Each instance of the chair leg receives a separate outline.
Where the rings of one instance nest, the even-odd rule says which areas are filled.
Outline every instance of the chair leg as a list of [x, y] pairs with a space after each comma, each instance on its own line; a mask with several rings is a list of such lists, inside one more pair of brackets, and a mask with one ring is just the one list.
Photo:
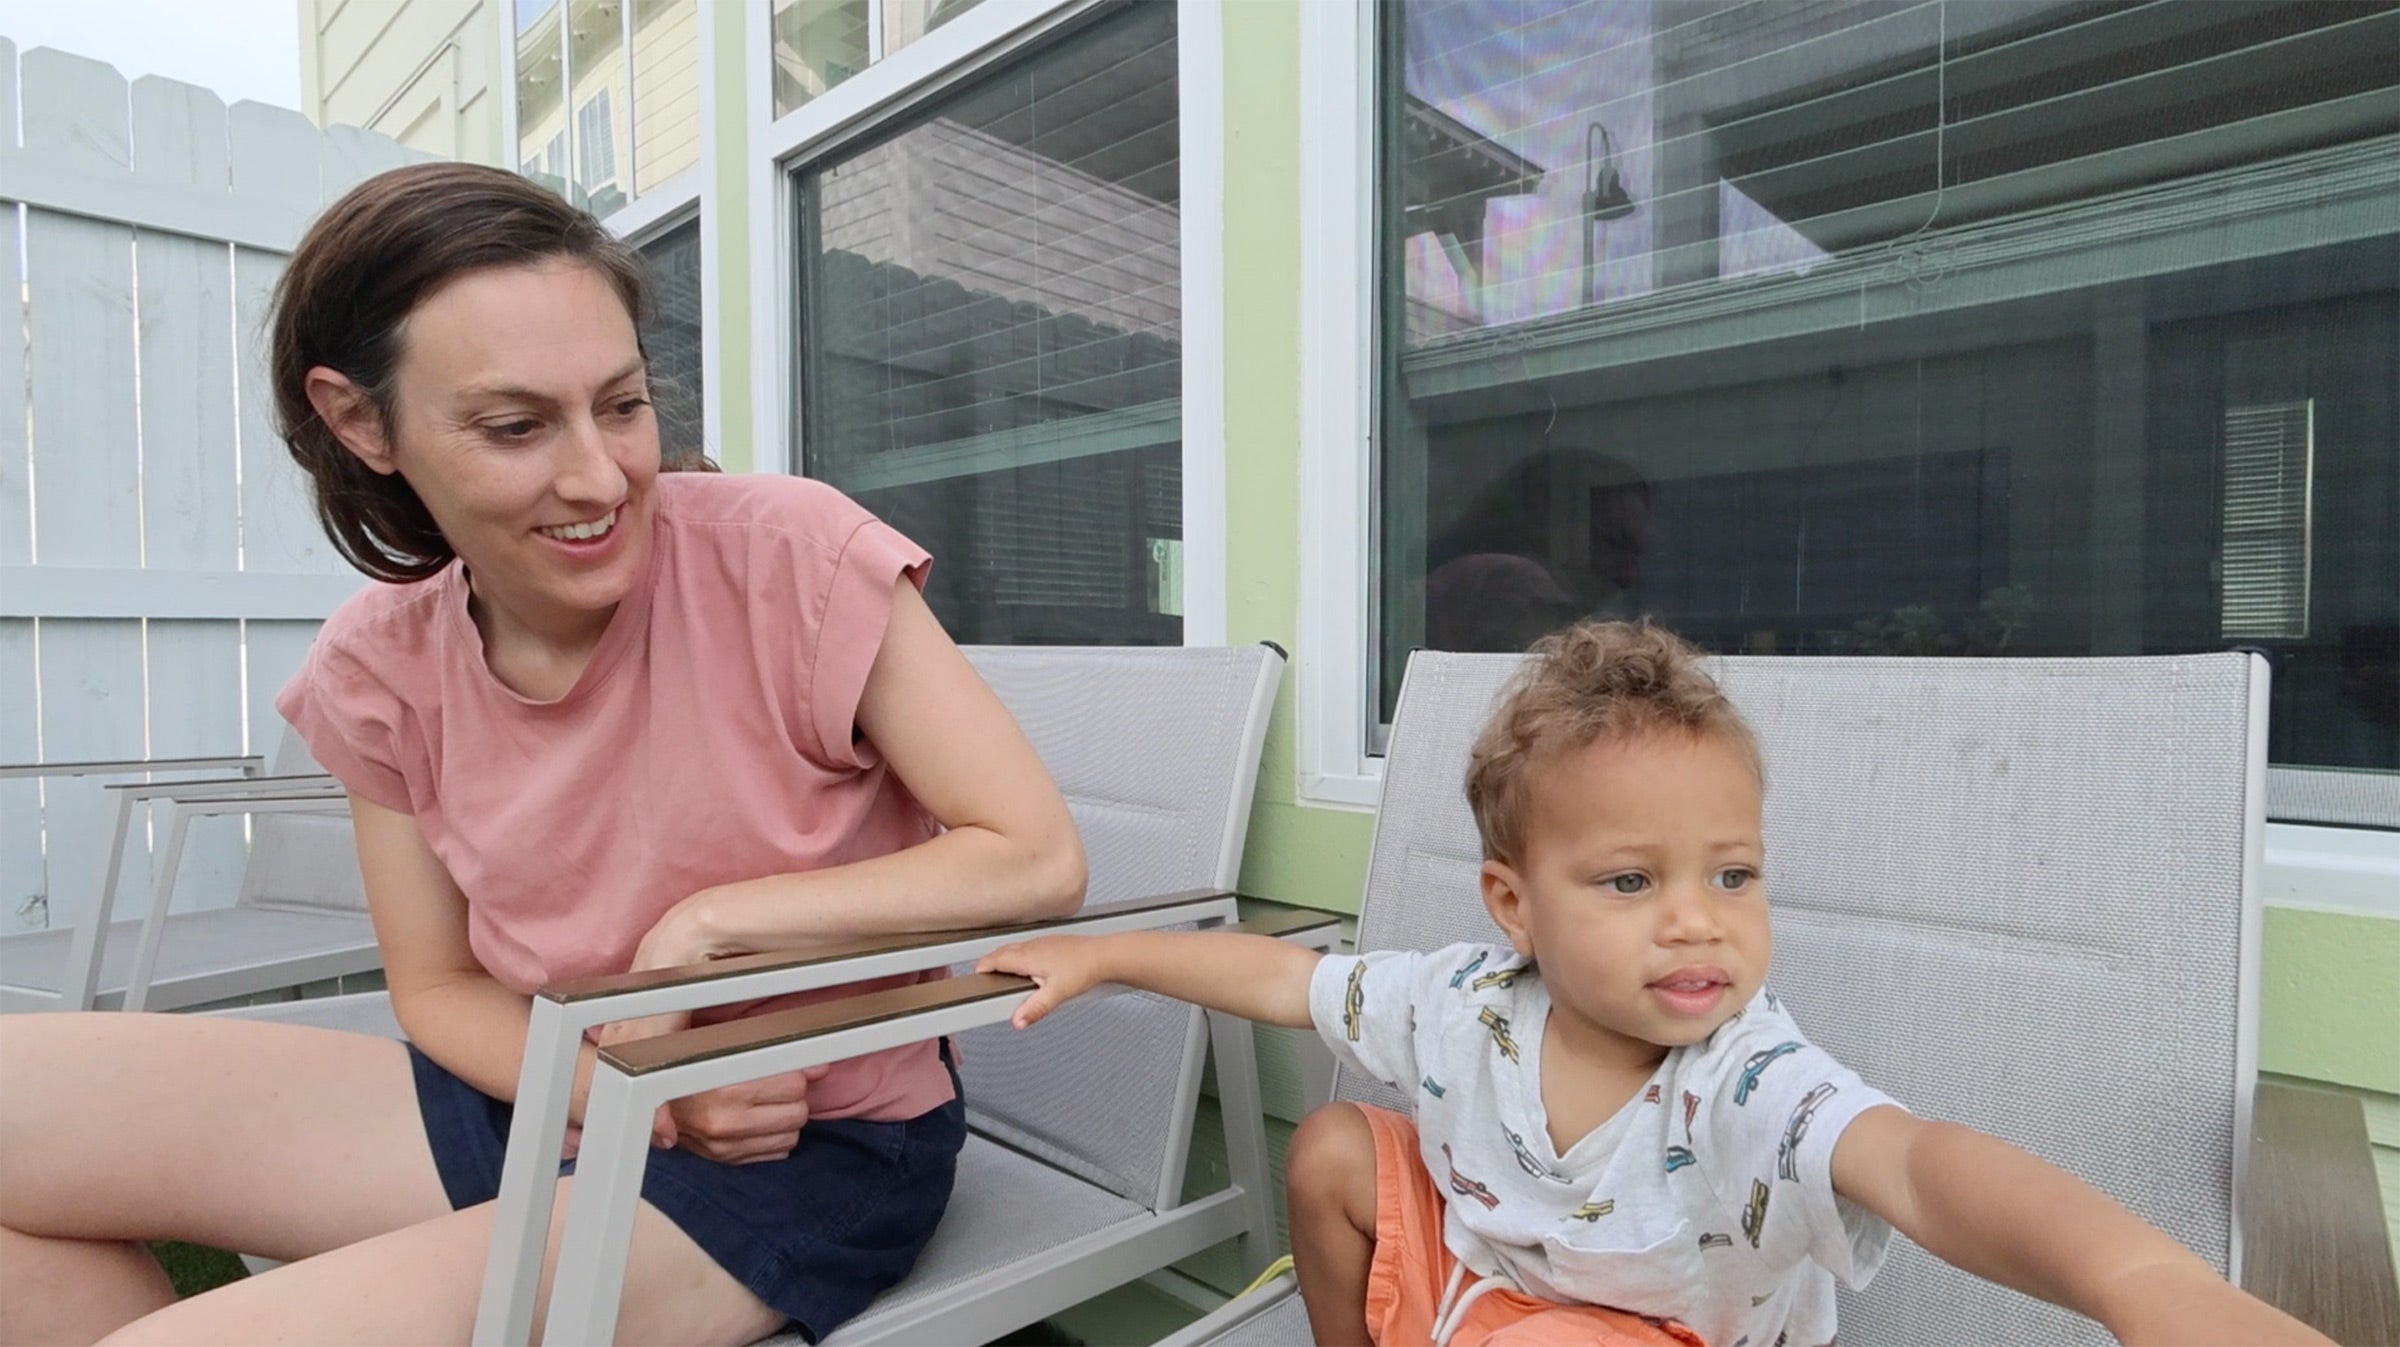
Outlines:
[[559, 1002], [537, 996], [532, 1002], [525, 1047], [473, 1340], [477, 1347], [498, 1347], [530, 1341], [542, 1256], [546, 1248], [557, 1181], [558, 1159], [564, 1144], [580, 1038]]
[[1275, 1223], [1264, 1127], [1263, 1103], [1258, 1079], [1253, 1025], [1238, 1017], [1212, 1012], [1208, 1014], [1229, 1167], [1233, 1178], [1242, 1190], [1245, 1233], [1239, 1238], [1245, 1275], [1256, 1277], [1275, 1256]]
[[94, 899], [94, 907], [75, 929], [60, 987], [61, 1009], [84, 1011], [94, 1008], [106, 936], [120, 879], [133, 815], [140, 804], [132, 792], [121, 794], [114, 834], [104, 864], [102, 879]]
[[[649, 1148], [651, 1113], [632, 1079], [604, 1065], [596, 1072], [586, 1106], [585, 1127], [574, 1188], [569, 1200], [543, 1340], [547, 1343], [605, 1343], [614, 1341], [630, 1245]], [[538, 1279], [538, 1255], [531, 1267]]]

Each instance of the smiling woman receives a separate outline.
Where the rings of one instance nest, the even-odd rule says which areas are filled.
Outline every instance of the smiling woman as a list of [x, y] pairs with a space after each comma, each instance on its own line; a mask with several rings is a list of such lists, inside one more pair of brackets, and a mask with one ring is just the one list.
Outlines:
[[[378, 581], [335, 612], [276, 705], [350, 793], [361, 867], [405, 1045], [295, 1026], [168, 1016], [18, 1016], [0, 1025], [12, 1085], [0, 1098], [0, 1341], [465, 1341], [533, 990], [566, 979], [879, 934], [1024, 920], [1074, 909], [1085, 871], [1070, 816], [1034, 752], [922, 601], [927, 553], [830, 487], [790, 478], [662, 472], [639, 329], [647, 291], [640, 257], [554, 195], [500, 170], [426, 163], [371, 179], [329, 210], [303, 241], [278, 293], [273, 370], [284, 433], [342, 553]], [[965, 1129], [956, 1079], [936, 1045], [919, 1044], [678, 1101], [661, 1109], [628, 1271], [622, 1332], [631, 1340], [744, 1342], [787, 1324], [820, 1338], [905, 1274], [943, 1211]], [[288, 1266], [178, 1303], [137, 1239], [188, 1239], [284, 1259]], [[725, 1020], [861, 990], [856, 986], [700, 1013]], [[212, 1138], [206, 1153], [157, 1146], [158, 1136]]]

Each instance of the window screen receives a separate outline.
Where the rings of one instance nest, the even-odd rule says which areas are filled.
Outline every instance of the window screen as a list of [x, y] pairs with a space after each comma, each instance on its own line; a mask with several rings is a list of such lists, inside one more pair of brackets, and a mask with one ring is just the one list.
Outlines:
[[803, 460], [808, 472], [841, 487], [935, 554], [930, 603], [960, 641], [1169, 644], [1181, 641], [1180, 242], [1175, 6], [1145, 4], [1126, 7], [978, 81], [907, 126], [803, 171], [800, 364]]

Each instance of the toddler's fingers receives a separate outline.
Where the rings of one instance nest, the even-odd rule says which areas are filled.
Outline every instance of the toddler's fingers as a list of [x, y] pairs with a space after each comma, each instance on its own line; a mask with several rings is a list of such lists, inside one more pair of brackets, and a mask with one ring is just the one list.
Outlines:
[[1062, 1001], [1062, 997], [1047, 986], [1037, 986], [1036, 990], [1029, 995], [1012, 1016], [1011, 1023], [1014, 1028], [1021, 1030], [1029, 1027], [1044, 1017]]
[[655, 1112], [653, 1122], [653, 1147], [660, 1149], [672, 1148], [680, 1137], [668, 1105], [661, 1104]]

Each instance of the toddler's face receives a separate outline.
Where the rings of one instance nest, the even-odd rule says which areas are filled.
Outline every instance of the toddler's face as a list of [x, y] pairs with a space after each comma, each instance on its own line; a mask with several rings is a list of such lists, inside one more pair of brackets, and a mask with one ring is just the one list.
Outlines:
[[1554, 1025], [1579, 1046], [1630, 1066], [1655, 1061], [1661, 1048], [1698, 1042], [1734, 1016], [1762, 986], [1772, 948], [1763, 879], [1762, 787], [1741, 751], [1715, 737], [1671, 732], [1603, 739], [1534, 767], [1521, 865], [1486, 862], [1483, 881], [1487, 901], [1518, 952], [1536, 958], [1553, 1001]]

